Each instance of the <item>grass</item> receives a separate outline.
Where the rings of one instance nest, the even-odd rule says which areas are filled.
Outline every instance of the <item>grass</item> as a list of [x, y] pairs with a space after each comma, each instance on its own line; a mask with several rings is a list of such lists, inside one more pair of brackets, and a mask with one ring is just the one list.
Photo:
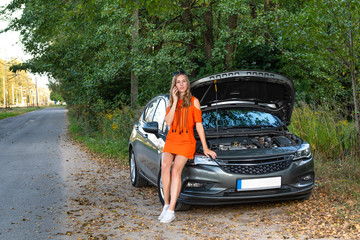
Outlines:
[[360, 163], [358, 159], [354, 157], [349, 156], [345, 156], [341, 159], [333, 161], [316, 156], [315, 168], [317, 176], [318, 184], [319, 188], [327, 195], [335, 199], [340, 208], [344, 207], [352, 209], [360, 213]]
[[124, 148], [124, 145], [127, 145], [128, 141], [124, 142], [115, 141], [112, 139], [107, 138], [105, 139], [99, 134], [83, 134], [75, 133], [77, 130], [74, 132], [74, 128], [78, 128], [73, 126], [70, 129], [70, 133], [72, 134], [74, 139], [83, 143], [87, 146], [87, 148], [103, 157], [108, 157], [115, 158], [122, 162], [126, 164], [125, 160], [127, 157], [127, 149]]
[[290, 131], [296, 134], [310, 143], [313, 149], [313, 151], [321, 155], [321, 157], [335, 160], [355, 153], [356, 146], [358, 146], [356, 134], [356, 129], [354, 123], [342, 118], [335, 110], [329, 110], [329, 107], [319, 107], [315, 109], [311, 108], [309, 105], [303, 104], [299, 104], [294, 110], [292, 118], [292, 123], [289, 127]]
[[33, 107], [29, 107], [27, 108], [12, 108], [8, 109], [2, 108], [0, 110], [0, 120], [3, 119], [10, 117], [12, 117], [29, 112], [41, 109], [42, 108]]
[[294, 110], [292, 118], [293, 120], [289, 128], [293, 132], [311, 144], [313, 151], [315, 162], [315, 170], [317, 178], [316, 183], [318, 187], [317, 189], [327, 195], [339, 209], [339, 215], [343, 214], [344, 209], [350, 210], [360, 213], [360, 164], [358, 151], [359, 147], [356, 136], [356, 128], [354, 123], [342, 118], [340, 114], [335, 110], [331, 110], [327, 107], [318, 107], [315, 109], [305, 104], [299, 104]]
[[116, 158], [121, 164], [127, 165], [128, 151], [128, 142], [133, 122], [133, 113], [130, 109], [124, 110], [117, 110], [111, 113], [103, 114], [99, 114], [95, 116], [95, 120], [98, 124], [98, 129], [94, 130], [92, 126], [91, 128], [84, 119], [76, 114], [70, 109], [68, 116], [70, 124], [69, 130], [75, 140], [79, 141], [85, 144], [88, 149], [104, 157]]
[[60, 106], [56, 105], [50, 105], [50, 106], [32, 107], [23, 107], [5, 108], [0, 108], [0, 120], [3, 119], [10, 117], [12, 117], [23, 114], [29, 112], [41, 109], [48, 108], [56, 107], [60, 107]]

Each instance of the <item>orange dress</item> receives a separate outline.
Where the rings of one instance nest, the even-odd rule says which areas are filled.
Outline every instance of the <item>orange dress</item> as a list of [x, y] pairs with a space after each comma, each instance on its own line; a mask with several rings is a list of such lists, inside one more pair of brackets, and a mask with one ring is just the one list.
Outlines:
[[[194, 128], [195, 122], [202, 122], [202, 115], [200, 110], [194, 106], [195, 97], [191, 97], [191, 105], [187, 108], [182, 107], [182, 100], [178, 101], [176, 110], [175, 111], [174, 119], [171, 125], [164, 145], [163, 152], [168, 152], [173, 154], [185, 156], [186, 158], [191, 159], [193, 158], [196, 148], [196, 141], [194, 135]], [[166, 115], [170, 112], [170, 108], [168, 105]]]

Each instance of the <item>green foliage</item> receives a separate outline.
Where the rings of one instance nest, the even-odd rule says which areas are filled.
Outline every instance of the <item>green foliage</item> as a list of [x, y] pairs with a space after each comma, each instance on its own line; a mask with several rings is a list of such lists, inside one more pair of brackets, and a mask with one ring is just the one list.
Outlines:
[[127, 107], [120, 109], [116, 109], [105, 114], [98, 113], [98, 114], [91, 116], [89, 112], [84, 112], [84, 109], [73, 106], [69, 111], [70, 126], [69, 128], [75, 139], [85, 143], [90, 149], [97, 153], [111, 157], [121, 159], [125, 159], [128, 155], [128, 142], [134, 121], [135, 111]]
[[294, 109], [292, 120], [289, 130], [296, 134], [311, 144], [315, 162], [315, 170], [317, 179], [318, 191], [325, 192], [329, 196], [343, 196], [344, 199], [350, 202], [339, 202], [342, 206], [349, 205], [348, 207], [353, 208], [360, 209], [360, 203], [359, 205], [360, 196], [358, 193], [360, 189], [359, 179], [360, 177], [360, 163], [358, 160], [358, 144], [356, 134], [355, 124], [346, 120], [342, 117], [341, 109], [331, 109], [331, 106], [313, 107], [304, 103], [300, 103]]
[[280, 60], [280, 54], [279, 50], [271, 48], [271, 46], [263, 44], [260, 44], [256, 46], [250, 45], [244, 45], [242, 49], [238, 51], [236, 59], [238, 60], [237, 66], [241, 66], [242, 69], [253, 69], [278, 72], [279, 71], [278, 67]]
[[348, 92], [357, 86], [351, 86], [351, 78], [350, 74], [351, 69], [359, 69], [358, 61], [360, 53], [360, 33], [359, 35], [360, 27], [357, 23], [360, 15], [360, 4], [356, 1], [351, 0], [345, 1], [338, 0], [334, 1], [319, 0], [309, 0], [304, 3], [302, 7], [297, 11], [289, 11], [286, 9], [279, 9], [270, 16], [271, 21], [269, 21], [268, 26], [273, 35], [275, 44], [282, 52], [282, 67], [280, 71], [294, 79], [302, 101], [317, 103], [317, 104], [328, 103], [335, 105], [339, 102], [347, 101], [348, 108], [354, 105], [350, 100], [352, 97]]
[[[23, 8], [23, 13], [21, 17], [13, 19], [8, 29], [20, 30], [23, 44], [28, 52], [34, 54], [34, 58], [13, 69], [29, 69], [34, 72], [47, 72], [54, 80], [50, 87], [54, 93], [59, 94], [83, 119], [88, 125], [86, 129], [98, 130], [104, 123], [97, 117], [130, 105], [131, 72], [138, 76], [138, 105], [142, 105], [155, 95], [168, 92], [172, 72], [182, 69], [190, 74], [191, 79], [227, 70], [246, 69], [258, 69], [279, 72], [293, 79], [297, 90], [297, 100], [313, 104], [329, 104], [329, 108], [341, 108], [343, 117], [351, 120], [354, 106], [352, 91], [354, 87], [350, 82], [351, 62], [358, 69], [360, 28], [357, 22], [360, 11], [360, 4], [353, 0], [342, 1], [308, 0], [297, 3], [289, 0], [281, 1], [246, 0], [196, 1], [185, 0], [179, 1], [151, 0], [124, 1], [108, 0], [93, 1], [14, 0], [0, 14], [10, 16], [16, 9]], [[139, 10], [139, 26], [138, 37], [134, 39], [134, 10]], [[354, 40], [354, 53], [350, 55], [348, 38], [350, 29]], [[317, 146], [327, 146], [314, 140]]]
[[[350, 92], [349, 78], [344, 78], [343, 72], [348, 73], [343, 62], [336, 61], [342, 58], [348, 59], [343, 39], [349, 26], [354, 26], [354, 33], [358, 32], [355, 24], [346, 20], [346, 14], [353, 13], [354, 19], [359, 10], [358, 5], [353, 1], [336, 1], [332, 2], [308, 0], [296, 4], [292, 1], [262, 1], [258, 0], [238, 1], [191, 1], [187, 0], [177, 1], [152, 0], [124, 1], [107, 0], [95, 1], [42, 1], [14, 0], [1, 13], [6, 15], [20, 8], [24, 9], [21, 17], [13, 20], [8, 29], [21, 30], [23, 43], [27, 51], [36, 56], [16, 69], [30, 69], [34, 72], [46, 72], [54, 78], [60, 89], [58, 92], [68, 104], [81, 104], [91, 107], [100, 102], [117, 107], [130, 104], [130, 74], [132, 70], [139, 78], [139, 105], [143, 104], [156, 94], [167, 92], [172, 71], [183, 69], [190, 73], [192, 78], [198, 77], [229, 69], [224, 60], [228, 54], [232, 56], [231, 69], [258, 69], [280, 72], [294, 79], [298, 92], [298, 98], [304, 101], [316, 103], [329, 102], [333, 104], [342, 100], [351, 98]], [[202, 15], [207, 11], [212, 11], [211, 35], [214, 41], [210, 61], [205, 57], [204, 48], [205, 21]], [[135, 9], [139, 9], [140, 27], [138, 39], [134, 42], [132, 38], [133, 24], [132, 16]], [[234, 28], [230, 28], [228, 20], [231, 15], [237, 15], [237, 21]], [[229, 53], [227, 48], [228, 44], [234, 44], [234, 53]], [[346, 12], [347, 4], [354, 6], [350, 12]], [[356, 45], [359, 40], [355, 38]]]
[[[45, 72], [52, 76], [58, 86], [58, 92], [69, 105], [80, 104], [86, 107], [100, 109], [95, 104], [102, 103], [112, 108], [130, 104], [130, 72], [133, 71], [139, 78], [139, 105], [143, 104], [156, 94], [167, 92], [172, 72], [179, 69], [183, 69], [190, 73], [192, 78], [226, 70], [224, 59], [228, 53], [226, 49], [227, 44], [234, 44], [238, 50], [233, 54], [234, 69], [252, 67], [248, 62], [254, 62], [252, 56], [244, 54], [249, 49], [267, 48], [262, 30], [257, 27], [265, 21], [261, 14], [265, 4], [261, 1], [165, 1], [161, 0], [143, 1], [116, 1], [112, 0], [92, 1], [38, 1], [15, 0], [3, 11], [3, 15], [24, 6], [23, 15], [18, 19], [13, 19], [10, 29], [20, 30], [22, 34], [22, 41], [27, 51], [36, 56], [20, 67], [22, 69], [30, 69], [34, 72]], [[133, 25], [132, 14], [137, 7], [140, 12], [140, 29], [138, 39], [134, 42], [132, 38]], [[204, 40], [205, 34], [211, 34], [213, 45], [210, 62], [204, 55]], [[211, 11], [213, 16], [212, 32], [206, 33], [204, 16], [205, 11]], [[261, 54], [259, 54], [256, 67], [260, 69], [271, 69], [271, 59], [277, 59], [271, 57], [261, 61]], [[228, 18], [234, 14], [239, 16], [235, 29], [229, 29]], [[251, 18], [251, 7], [255, 2], [258, 18]]]
[[292, 118], [293, 120], [288, 129], [310, 143], [315, 153], [326, 159], [341, 159], [347, 156], [351, 156], [353, 157], [356, 155], [358, 143], [357, 144], [356, 130], [353, 123], [343, 119], [342, 115], [337, 111], [332, 109], [328, 106], [318, 107], [316, 109], [312, 109], [308, 104], [301, 103], [294, 110]]
[[62, 96], [54, 92], [51, 92], [50, 94], [50, 98], [52, 101], [61, 102], [63, 101], [63, 98], [61, 97]]

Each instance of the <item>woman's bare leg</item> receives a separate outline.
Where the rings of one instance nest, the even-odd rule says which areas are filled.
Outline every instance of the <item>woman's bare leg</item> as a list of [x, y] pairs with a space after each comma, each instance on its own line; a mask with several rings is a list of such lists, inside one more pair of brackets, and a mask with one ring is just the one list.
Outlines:
[[166, 205], [170, 204], [170, 195], [171, 177], [170, 172], [173, 160], [174, 160], [175, 155], [172, 154], [167, 152], [163, 152], [162, 155], [161, 175], [162, 180], [162, 184], [164, 196], [164, 204]]
[[178, 197], [181, 189], [181, 174], [184, 167], [188, 159], [185, 157], [180, 155], [176, 155], [174, 161], [174, 163], [172, 167], [171, 176], [171, 187], [170, 192], [171, 196], [170, 201], [170, 205], [168, 209], [174, 211], [177, 200]]

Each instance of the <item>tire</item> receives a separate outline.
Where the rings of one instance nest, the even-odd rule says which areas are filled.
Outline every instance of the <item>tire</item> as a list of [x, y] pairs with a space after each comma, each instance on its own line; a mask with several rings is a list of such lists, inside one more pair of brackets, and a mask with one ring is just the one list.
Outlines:
[[140, 175], [138, 168], [133, 150], [131, 150], [129, 156], [130, 175], [130, 179], [131, 183], [133, 186], [138, 188], [147, 186], [148, 185], [148, 181]]
[[[161, 176], [161, 169], [158, 174], [157, 183], [158, 190], [158, 194], [161, 204], [164, 205], [164, 196], [162, 187]], [[181, 202], [177, 201], [175, 208], [175, 211], [184, 211], [189, 209], [191, 205], [185, 204]]]

